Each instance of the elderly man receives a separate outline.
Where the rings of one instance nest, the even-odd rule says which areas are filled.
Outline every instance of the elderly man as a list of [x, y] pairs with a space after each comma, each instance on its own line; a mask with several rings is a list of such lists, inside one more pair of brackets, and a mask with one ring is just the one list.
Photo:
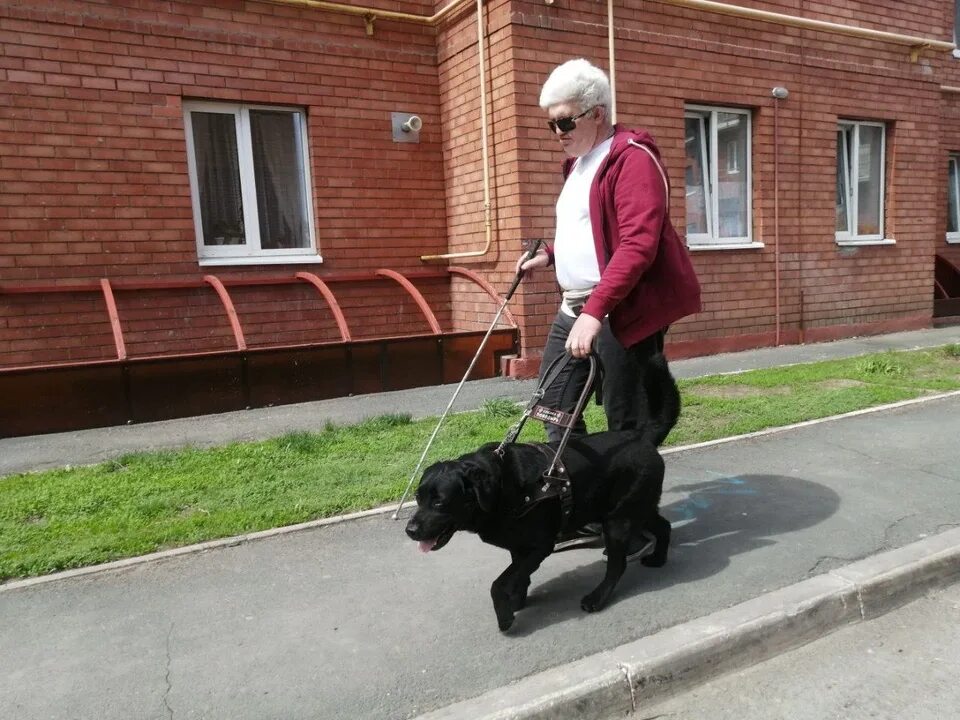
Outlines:
[[[602, 403], [610, 431], [641, 427], [648, 413], [640, 379], [646, 360], [663, 349], [664, 335], [670, 324], [700, 310], [700, 287], [686, 249], [669, 220], [669, 184], [651, 134], [610, 123], [611, 91], [607, 74], [584, 59], [567, 61], [551, 73], [542, 89], [539, 105], [547, 112], [549, 130], [556, 135], [567, 158], [563, 164], [564, 184], [556, 204], [556, 240], [531, 259], [518, 261], [517, 270], [527, 276], [535, 269], [554, 265], [562, 299], [543, 352], [540, 375], [565, 351], [581, 360], [594, 349], [603, 367]], [[547, 391], [542, 404], [571, 412], [587, 378], [583, 361], [569, 363]], [[557, 549], [597, 542], [600, 527], [589, 526], [558, 544]], [[638, 537], [630, 550], [630, 559], [641, 555], [647, 543]], [[562, 429], [547, 423], [547, 436], [553, 441], [562, 437]], [[575, 435], [587, 433], [581, 416], [574, 428]]]

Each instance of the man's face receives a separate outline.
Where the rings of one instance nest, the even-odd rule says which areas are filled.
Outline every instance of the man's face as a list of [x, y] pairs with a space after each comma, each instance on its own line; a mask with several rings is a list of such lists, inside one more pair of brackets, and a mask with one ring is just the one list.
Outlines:
[[584, 108], [573, 102], [562, 102], [550, 106], [547, 110], [549, 120], [556, 122], [560, 120], [562, 125], [570, 125], [562, 121], [573, 119], [574, 128], [566, 131], [558, 126], [554, 132], [558, 137], [565, 153], [571, 157], [580, 157], [586, 154], [597, 144], [603, 108], [599, 107], [589, 108]]

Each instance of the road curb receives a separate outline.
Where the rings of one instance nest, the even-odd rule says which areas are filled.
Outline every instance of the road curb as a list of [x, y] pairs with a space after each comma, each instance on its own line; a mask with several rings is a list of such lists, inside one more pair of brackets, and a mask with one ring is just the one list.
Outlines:
[[420, 716], [415, 720], [598, 720], [623, 716], [724, 673], [747, 667], [803, 645], [844, 626], [875, 618], [932, 590], [960, 580], [960, 527], [887, 552], [881, 553], [638, 640], [529, 677], [507, 686]]

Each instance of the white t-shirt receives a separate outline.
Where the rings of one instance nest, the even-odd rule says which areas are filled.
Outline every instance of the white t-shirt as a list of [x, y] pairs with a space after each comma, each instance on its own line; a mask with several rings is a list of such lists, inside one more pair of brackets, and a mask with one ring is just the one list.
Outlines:
[[589, 290], [600, 282], [600, 273], [593, 236], [589, 208], [590, 187], [600, 165], [609, 152], [612, 142], [612, 136], [594, 148], [587, 154], [577, 159], [568, 176], [556, 204], [556, 231], [554, 247], [555, 270], [559, 285], [564, 290]]

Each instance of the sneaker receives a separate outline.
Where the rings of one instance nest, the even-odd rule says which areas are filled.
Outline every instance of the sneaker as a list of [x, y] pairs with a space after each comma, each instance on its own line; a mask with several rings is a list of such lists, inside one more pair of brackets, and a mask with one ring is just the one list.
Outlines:
[[[645, 534], [641, 534], [640, 536], [631, 538], [628, 548], [626, 559], [627, 563], [643, 557], [652, 553], [655, 547], [655, 540], [651, 537]], [[607, 562], [607, 550], [605, 548], [602, 555], [603, 562]]]
[[582, 547], [599, 547], [603, 546], [602, 525], [599, 523], [590, 523], [577, 529], [571, 533], [559, 536], [554, 547], [555, 552]]

